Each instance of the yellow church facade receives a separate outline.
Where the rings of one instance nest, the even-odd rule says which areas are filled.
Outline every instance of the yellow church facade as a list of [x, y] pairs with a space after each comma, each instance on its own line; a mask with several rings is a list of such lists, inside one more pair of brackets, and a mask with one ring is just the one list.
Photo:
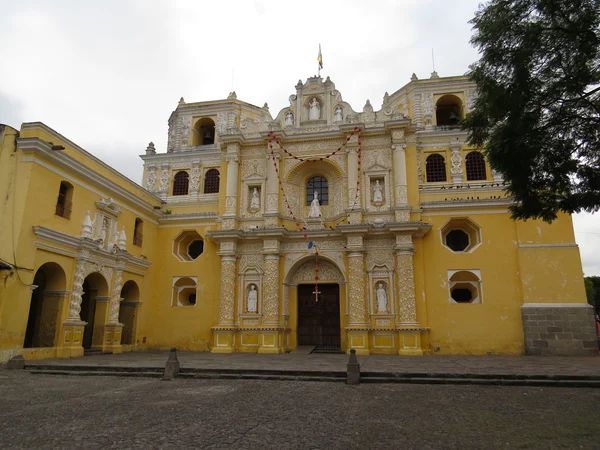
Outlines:
[[240, 101], [233, 92], [224, 100], [179, 104], [170, 117], [167, 149], [159, 153], [151, 142], [142, 157], [144, 169], [141, 187], [43, 123], [24, 123], [19, 130], [0, 126], [0, 363], [20, 353], [30, 359], [175, 347], [193, 351], [283, 353], [308, 345], [318, 350], [401, 355], [454, 354], [597, 354], [593, 311], [586, 301], [580, 257], [570, 216], [562, 215], [553, 223], [511, 220], [501, 176], [491, 170], [483, 153], [469, 146], [457, 123], [472, 109], [476, 88], [467, 77], [439, 77], [435, 73], [428, 80], [415, 78], [393, 94], [385, 93], [381, 110], [375, 111], [368, 100], [360, 112], [352, 109], [329, 78], [314, 77], [298, 82], [287, 106], [273, 116], [267, 105], [259, 107]]

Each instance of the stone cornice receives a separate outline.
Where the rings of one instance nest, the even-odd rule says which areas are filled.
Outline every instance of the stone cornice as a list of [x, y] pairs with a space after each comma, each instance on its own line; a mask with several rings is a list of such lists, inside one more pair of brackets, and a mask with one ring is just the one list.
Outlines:
[[[53, 151], [49, 143], [39, 138], [18, 138], [17, 143], [18, 147], [24, 155], [34, 155], [39, 156], [58, 167], [88, 182], [94, 187], [104, 190], [106, 196], [125, 200], [128, 204], [133, 205], [155, 220], [159, 215], [154, 209], [154, 205], [159, 206], [161, 203], [161, 199], [135, 183], [83, 150], [78, 148], [75, 150], [83, 152], [85, 156], [102, 165], [108, 170], [116, 176], [124, 180], [129, 184], [134, 186], [142, 194], [147, 195], [153, 199], [155, 203], [150, 203], [143, 200], [138, 196], [130, 192], [67, 154], [60, 151]], [[67, 145], [75, 145], [70, 143]]]
[[424, 213], [429, 210], [452, 210], [470, 208], [485, 208], [502, 206], [507, 208], [514, 203], [511, 198], [502, 198], [498, 199], [465, 200], [441, 201], [431, 201], [421, 202], [420, 206]]
[[128, 265], [145, 271], [152, 263], [145, 259], [136, 257], [124, 251], [120, 251], [116, 253], [111, 253], [101, 249], [97, 246], [96, 242], [90, 239], [66, 234], [43, 226], [33, 226], [33, 231], [36, 238], [66, 247], [72, 251], [73, 255], [79, 258], [80, 252], [85, 251], [90, 255], [82, 258], [92, 261], [100, 261], [111, 266], [119, 266]]

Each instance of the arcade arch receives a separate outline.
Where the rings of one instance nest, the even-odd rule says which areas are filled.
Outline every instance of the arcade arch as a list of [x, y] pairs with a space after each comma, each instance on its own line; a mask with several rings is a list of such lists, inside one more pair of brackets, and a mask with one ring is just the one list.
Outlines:
[[104, 276], [97, 272], [88, 275], [83, 282], [83, 290], [80, 315], [80, 319], [86, 323], [83, 336], [83, 347], [87, 350], [94, 348], [102, 348], [102, 343], [104, 327], [107, 321], [108, 305], [110, 299], [109, 295], [108, 284]]
[[32, 293], [23, 347], [26, 348], [49, 347], [55, 346], [56, 332], [60, 325], [61, 316], [66, 283], [66, 277], [65, 272], [59, 264], [52, 262], [48, 262], [39, 267], [35, 274], [32, 285], [36, 286]]
[[136, 281], [130, 280], [125, 283], [121, 291], [121, 297], [119, 315], [119, 323], [123, 324], [121, 345], [131, 345], [135, 343], [135, 332], [137, 316], [137, 309], [140, 305], [140, 291]]

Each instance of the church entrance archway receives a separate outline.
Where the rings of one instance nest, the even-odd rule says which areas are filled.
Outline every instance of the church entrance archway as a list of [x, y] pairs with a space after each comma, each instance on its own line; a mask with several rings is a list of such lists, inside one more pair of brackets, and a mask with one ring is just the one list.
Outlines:
[[346, 325], [347, 307], [347, 298], [346, 281], [343, 270], [343, 260], [341, 254], [321, 252], [319, 258], [319, 266], [318, 302], [315, 301], [315, 259], [313, 254], [306, 254], [300, 257], [287, 258], [285, 267], [283, 310], [286, 323], [290, 330], [290, 337], [289, 344], [291, 349], [303, 345], [311, 345], [319, 348], [344, 350], [347, 346], [347, 338], [344, 329]]
[[92, 273], [85, 278], [83, 285], [83, 290], [80, 315], [81, 320], [86, 322], [83, 337], [83, 348], [87, 350], [97, 347], [101, 349], [102, 345], [103, 330], [106, 320], [106, 314], [107, 310], [106, 305], [109, 299], [108, 294], [108, 284], [102, 275], [98, 273]]
[[59, 294], [65, 291], [66, 279], [65, 273], [61, 266], [52, 262], [44, 263], [37, 271], [32, 284], [37, 287], [32, 292], [27, 324], [24, 341], [24, 348], [50, 347], [55, 346], [56, 333], [60, 320], [62, 295]]
[[298, 288], [298, 320], [297, 331], [298, 345], [312, 345], [322, 349], [341, 349], [341, 327], [339, 289], [339, 284], [328, 284], [318, 285], [318, 291], [315, 295], [315, 284], [300, 284]]

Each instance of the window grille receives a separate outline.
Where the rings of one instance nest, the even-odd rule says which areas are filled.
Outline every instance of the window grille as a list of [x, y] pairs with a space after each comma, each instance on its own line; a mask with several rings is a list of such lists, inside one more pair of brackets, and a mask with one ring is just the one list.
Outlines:
[[205, 194], [214, 193], [218, 193], [219, 191], [220, 175], [218, 169], [210, 169], [205, 173], [204, 192]]
[[184, 171], [181, 171], [176, 174], [174, 178], [173, 191], [173, 195], [188, 195], [189, 181], [189, 177], [188, 173]]
[[136, 218], [135, 223], [133, 240], [133, 244], [140, 247], [142, 246], [143, 238], [143, 232], [142, 234], [143, 226], [143, 222], [140, 218]]
[[67, 219], [70, 219], [72, 208], [72, 202], [67, 199], [72, 197], [72, 186], [71, 186], [64, 182], [61, 182], [59, 189], [59, 193], [56, 206], [55, 213], [57, 215]]
[[426, 162], [426, 176], [427, 182], [447, 182], [446, 171], [445, 160], [443, 156], [439, 154], [432, 154], [427, 157]]
[[315, 191], [318, 192], [318, 198], [320, 205], [328, 205], [328, 184], [327, 180], [323, 177], [318, 176], [310, 179], [307, 184], [306, 203], [307, 206], [310, 206], [313, 200]]
[[483, 156], [480, 152], [474, 151], [469, 153], [466, 157], [465, 162], [466, 168], [467, 180], [486, 180], [487, 178], [485, 161]]

